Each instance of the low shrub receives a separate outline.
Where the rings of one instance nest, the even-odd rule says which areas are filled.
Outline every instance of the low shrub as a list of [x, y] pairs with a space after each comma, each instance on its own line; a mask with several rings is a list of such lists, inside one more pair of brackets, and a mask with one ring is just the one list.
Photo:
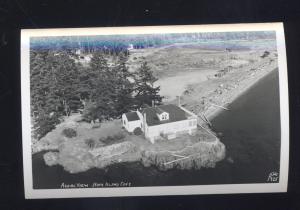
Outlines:
[[101, 124], [99, 123], [95, 123], [92, 125], [92, 129], [100, 128], [101, 126]]
[[106, 145], [105, 143], [104, 143], [100, 140], [99, 140], [96, 145], [96, 147], [102, 147]]
[[77, 136], [77, 134], [76, 130], [75, 130], [71, 128], [65, 128], [62, 132], [63, 135], [69, 138], [72, 138]]
[[116, 140], [120, 140], [125, 138], [125, 135], [124, 134], [120, 132], [121, 133], [117, 133], [117, 134], [113, 136]]
[[99, 142], [105, 142], [106, 138], [102, 137], [100, 137], [99, 140]]
[[106, 141], [110, 141], [114, 140], [114, 137], [112, 136], [107, 136], [106, 139]]
[[95, 148], [96, 144], [96, 141], [92, 138], [87, 138], [89, 139], [85, 139], [84, 141], [87, 146], [91, 149]]
[[143, 133], [140, 127], [136, 127], [138, 128], [135, 128], [133, 132], [135, 136], [136, 135], [138, 136], [141, 135]]
[[268, 51], [264, 51], [263, 55], [261, 55], [261, 58], [264, 58], [270, 55], [270, 52]]
[[99, 143], [100, 142], [104, 144], [108, 145], [120, 142], [123, 142], [121, 141], [125, 138], [125, 134], [124, 134], [121, 132], [118, 133], [111, 136], [104, 137], [100, 137], [99, 139]]

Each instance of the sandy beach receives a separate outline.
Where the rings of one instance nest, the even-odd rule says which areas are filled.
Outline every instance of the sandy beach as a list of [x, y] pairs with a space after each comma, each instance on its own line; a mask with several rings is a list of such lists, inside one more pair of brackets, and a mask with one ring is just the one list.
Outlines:
[[182, 95], [189, 85], [197, 84], [206, 81], [208, 76], [210, 76], [216, 73], [217, 73], [217, 71], [207, 70], [202, 70], [201, 72], [199, 71], [194, 71], [183, 73], [181, 73], [175, 76], [168, 77], [161, 79], [156, 82], [156, 85], [160, 86], [161, 88], [160, 92], [164, 97], [163, 101], [166, 103], [175, 99], [177, 95], [178, 96]]
[[212, 119], [220, 111], [224, 110], [235, 100], [244, 93], [257, 82], [271, 72], [277, 69], [276, 54], [274, 53], [269, 56], [270, 57], [260, 59], [259, 61], [252, 64], [244, 65], [237, 68], [233, 68], [219, 78], [214, 76], [203, 82], [193, 85], [191, 84], [181, 97], [181, 102], [183, 106], [195, 113], [205, 115], [207, 119]]
[[[231, 94], [228, 98], [224, 103], [218, 104], [221, 106], [226, 107], [231, 103], [236, 100], [238, 100], [239, 97], [244, 94], [254, 85], [265, 77], [275, 71], [279, 69], [275, 68], [273, 70], [261, 72], [261, 74], [259, 74], [241, 82], [239, 86], [239, 88], [237, 88], [233, 91], [229, 94]], [[213, 119], [220, 111], [224, 111], [224, 109], [216, 107], [217, 106], [210, 106], [206, 112], [207, 113], [205, 113], [208, 118], [209, 119]]]

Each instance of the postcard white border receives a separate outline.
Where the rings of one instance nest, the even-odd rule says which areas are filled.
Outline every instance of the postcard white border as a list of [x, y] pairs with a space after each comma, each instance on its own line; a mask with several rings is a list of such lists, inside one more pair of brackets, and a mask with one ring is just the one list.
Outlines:
[[[47, 198], [95, 197], [130, 196], [147, 196], [170, 195], [214, 194], [256, 193], [287, 192], [289, 159], [289, 111], [287, 70], [285, 44], [283, 23], [259, 23], [257, 24], [233, 24], [211, 25], [194, 25], [170, 26], [123, 27], [89, 28], [53, 29], [25, 29], [21, 30], [21, 98], [22, 114], [23, 162], [25, 197], [26, 199]], [[278, 58], [280, 93], [281, 140], [280, 169], [280, 183], [250, 184], [229, 184], [207, 185], [171, 186], [141, 187], [103, 188], [58, 189], [33, 189], [32, 165], [31, 144], [30, 100], [30, 88], [29, 49], [30, 37], [45, 36], [98, 35], [152, 34], [169, 33], [215, 32], [254, 31], [270, 31], [268, 30], [276, 31]]]

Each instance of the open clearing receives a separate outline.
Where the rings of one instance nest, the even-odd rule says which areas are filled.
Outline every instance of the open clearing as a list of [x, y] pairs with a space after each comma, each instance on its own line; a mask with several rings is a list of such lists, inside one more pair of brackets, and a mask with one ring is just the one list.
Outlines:
[[161, 95], [164, 96], [164, 102], [172, 101], [172, 100], [176, 99], [176, 96], [179, 96], [183, 94], [185, 90], [187, 90], [188, 86], [193, 84], [197, 84], [197, 83], [206, 81], [208, 77], [216, 73], [218, 71], [208, 70], [204, 70], [200, 71], [196, 71], [183, 73], [179, 73], [175, 76], [167, 77], [160, 79], [155, 84], [161, 87], [160, 92]]

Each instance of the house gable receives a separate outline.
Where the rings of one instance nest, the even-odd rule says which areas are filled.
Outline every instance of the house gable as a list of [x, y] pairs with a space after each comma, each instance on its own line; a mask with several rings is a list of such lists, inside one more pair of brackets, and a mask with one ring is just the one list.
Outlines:
[[162, 121], [169, 120], [169, 113], [165, 112], [163, 112], [159, 114], [157, 112], [157, 116], [161, 122]]

